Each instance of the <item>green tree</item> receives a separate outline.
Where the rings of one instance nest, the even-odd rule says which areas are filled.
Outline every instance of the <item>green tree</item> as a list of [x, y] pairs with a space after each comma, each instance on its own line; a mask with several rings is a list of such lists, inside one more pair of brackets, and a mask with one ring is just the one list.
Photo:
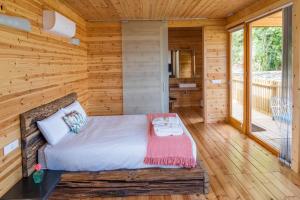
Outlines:
[[[252, 55], [253, 71], [272, 71], [281, 70], [282, 64], [282, 45], [283, 41], [282, 40], [283, 36], [281, 27], [254, 27], [252, 30]], [[243, 58], [244, 38], [243, 34], [244, 34], [243, 30], [240, 30], [232, 33], [232, 55], [231, 60], [232, 58], [232, 64], [236, 66], [241, 66], [243, 63]]]
[[281, 70], [282, 64], [282, 37], [283, 39], [282, 32], [282, 28], [280, 27], [254, 27], [252, 33], [252, 59], [254, 70], [255, 71], [272, 71]]
[[232, 48], [231, 52], [232, 54], [231, 59], [232, 59], [231, 61], [234, 66], [242, 66], [244, 59], [243, 61], [244, 54], [243, 56], [244, 50], [243, 51], [244, 45], [244, 34], [243, 30], [238, 30], [240, 31], [233, 32], [232, 35]]

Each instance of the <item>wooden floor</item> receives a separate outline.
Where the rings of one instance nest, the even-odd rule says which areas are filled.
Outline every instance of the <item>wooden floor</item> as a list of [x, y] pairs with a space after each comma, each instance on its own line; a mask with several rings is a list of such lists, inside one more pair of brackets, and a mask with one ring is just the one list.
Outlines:
[[209, 173], [211, 186], [209, 195], [197, 195], [151, 196], [143, 196], [120, 198], [101, 198], [106, 200], [110, 199], [127, 200], [187, 200], [217, 199], [232, 200], [248, 199], [259, 200], [264, 199], [268, 200], [279, 199], [293, 200], [300, 199], [300, 176], [294, 173], [287, 168], [280, 165], [276, 157], [254, 142], [238, 132], [237, 130], [226, 124], [215, 124], [205, 125], [198, 120], [199, 114], [196, 109], [179, 109], [177, 112], [182, 118], [187, 127], [192, 134], [197, 144], [199, 153]]

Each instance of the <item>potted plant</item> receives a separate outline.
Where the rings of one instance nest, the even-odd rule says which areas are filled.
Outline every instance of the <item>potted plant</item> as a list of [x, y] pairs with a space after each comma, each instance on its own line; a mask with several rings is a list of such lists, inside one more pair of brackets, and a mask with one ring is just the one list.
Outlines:
[[44, 170], [42, 170], [42, 168], [41, 164], [36, 164], [34, 170], [35, 168], [34, 174], [33, 172], [33, 177], [34, 183], [35, 183], [37, 184], [42, 182], [44, 174]]

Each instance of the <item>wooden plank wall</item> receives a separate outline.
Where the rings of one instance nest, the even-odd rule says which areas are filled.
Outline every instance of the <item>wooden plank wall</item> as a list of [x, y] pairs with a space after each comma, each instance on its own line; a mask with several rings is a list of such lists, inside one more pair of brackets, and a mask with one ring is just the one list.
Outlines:
[[[3, 155], [3, 147], [16, 139], [20, 141], [20, 129], [19, 114], [28, 110], [56, 99], [74, 91], [78, 93], [80, 100], [85, 106], [88, 98], [87, 85], [87, 48], [85, 42], [86, 25], [84, 20], [64, 5], [58, 0], [19, 0], [15, 1], [7, 0], [0, 0], [0, 4], [3, 5], [4, 13], [8, 15], [24, 17], [30, 20], [33, 30], [29, 33], [13, 29], [6, 27], [0, 26], [0, 80], [1, 84], [0, 89], [0, 191], [0, 197], [21, 178], [21, 152], [20, 147], [6, 156]], [[77, 32], [76, 36], [81, 40], [81, 46], [70, 45], [68, 40], [56, 36], [52, 36], [46, 33], [42, 29], [42, 13], [43, 9], [54, 9], [65, 15], [75, 21], [77, 25]]]
[[300, 170], [300, 127], [299, 123], [300, 119], [300, 1], [296, 0], [294, 1], [293, 10], [293, 33], [292, 31], [293, 37], [293, 71], [294, 75], [293, 84], [293, 115], [292, 148], [292, 169], [299, 174]]
[[183, 91], [174, 91], [170, 92], [170, 96], [174, 97], [177, 99], [174, 105], [175, 107], [179, 107], [200, 106], [203, 94], [202, 96], [202, 89], [203, 65], [203, 61], [202, 56], [203, 58], [202, 45], [203, 47], [202, 38], [202, 27], [191, 28], [169, 28], [169, 50], [174, 49], [195, 49], [195, 68], [196, 74], [195, 78], [171, 78], [169, 82], [170, 84], [187, 83], [196, 83], [200, 90], [196, 91], [190, 91], [186, 93]]
[[[0, 0], [0, 4], [5, 8], [0, 13], [28, 18], [32, 24], [33, 30], [29, 33], [5, 27], [0, 26], [0, 108], [0, 197], [21, 178], [21, 152], [19, 148], [6, 156], [3, 155], [3, 147], [16, 139], [20, 140], [20, 129], [19, 114], [33, 108], [51, 101], [72, 92], [78, 92], [80, 102], [84, 105], [90, 115], [107, 115], [123, 113], [122, 74], [122, 53], [121, 24], [114, 22], [99, 22], [87, 23], [59, 0], [20, 0], [16, 1]], [[77, 25], [76, 37], [81, 40], [80, 46], [72, 46], [67, 39], [45, 33], [42, 29], [42, 9], [53, 9], [65, 15], [75, 21]], [[210, 41], [208, 46], [213, 46]], [[222, 58], [216, 62], [221, 62]]]
[[[223, 121], [225, 121], [228, 114], [228, 92], [227, 69], [227, 49], [228, 37], [227, 32], [224, 26], [208, 26], [204, 28], [203, 33], [204, 51], [203, 49], [204, 57], [204, 97], [204, 108], [205, 122], [208, 123]], [[213, 84], [211, 80], [221, 80], [221, 84]]]
[[88, 108], [88, 113], [91, 115], [114, 115], [123, 113], [123, 99], [122, 66], [122, 42], [121, 23], [117, 22], [89, 22], [87, 25], [87, 34], [88, 56], [89, 95]]

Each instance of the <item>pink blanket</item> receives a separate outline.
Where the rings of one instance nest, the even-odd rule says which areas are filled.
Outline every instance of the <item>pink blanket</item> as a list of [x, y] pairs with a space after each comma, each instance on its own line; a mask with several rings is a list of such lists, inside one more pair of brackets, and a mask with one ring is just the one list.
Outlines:
[[192, 143], [188, 135], [185, 133], [179, 136], [172, 136], [160, 137], [155, 134], [152, 123], [152, 119], [159, 117], [176, 117], [176, 113], [170, 113], [166, 114], [147, 114], [148, 122], [148, 139], [147, 152], [144, 161], [145, 164], [156, 165], [170, 165], [191, 168], [196, 166], [196, 161], [193, 156], [192, 149]]

